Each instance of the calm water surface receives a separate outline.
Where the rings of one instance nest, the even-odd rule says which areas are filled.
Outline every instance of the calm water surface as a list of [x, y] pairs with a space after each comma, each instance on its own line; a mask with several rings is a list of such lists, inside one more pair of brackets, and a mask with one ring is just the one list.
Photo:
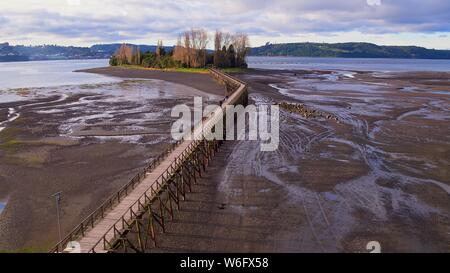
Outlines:
[[253, 68], [268, 69], [291, 69], [326, 70], [366, 71], [389, 72], [420, 71], [443, 71], [450, 72], [450, 60], [407, 59], [381, 59], [359, 58], [321, 58], [299, 57], [263, 57], [249, 56], [248, 61], [249, 67]]
[[0, 90], [23, 88], [46, 87], [68, 85], [106, 83], [120, 80], [100, 75], [85, 73], [74, 73], [75, 70], [109, 66], [108, 65], [108, 60], [103, 59], [101, 60], [70, 60], [48, 61], [19, 62], [5, 63], [0, 63]]
[[6, 202], [4, 202], [0, 201], [0, 214], [2, 212], [6, 205]]

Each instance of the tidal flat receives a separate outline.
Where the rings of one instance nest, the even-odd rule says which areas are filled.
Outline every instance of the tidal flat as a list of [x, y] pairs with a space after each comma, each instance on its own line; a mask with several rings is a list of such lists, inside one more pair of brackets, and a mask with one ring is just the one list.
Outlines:
[[280, 110], [280, 146], [276, 152], [260, 152], [258, 141], [244, 141], [226, 142], [213, 161], [208, 172], [199, 182], [175, 221], [169, 227], [166, 235], [159, 237], [157, 252], [368, 252], [367, 244], [372, 241], [380, 242], [382, 252], [448, 252], [450, 245], [450, 98], [449, 73], [430, 72], [382, 73], [378, 72], [289, 70], [252, 70], [237, 76], [250, 85], [251, 103], [258, 104], [298, 103], [337, 116], [339, 122], [321, 117], [306, 118], [295, 112]]
[[[226, 141], [172, 222], [168, 225], [166, 234], [158, 237], [158, 247], [149, 252], [367, 252], [366, 246], [369, 241], [379, 241], [383, 252], [450, 252], [450, 74], [442, 72], [394, 72], [251, 69], [235, 75], [250, 85], [250, 102], [254, 104], [297, 104], [336, 116], [338, 121], [314, 116], [310, 118], [285, 109], [280, 112], [280, 146], [276, 152], [261, 152], [259, 141]], [[16, 95], [24, 98], [0, 103], [0, 120], [5, 128], [0, 133], [0, 200], [7, 200], [7, 204], [0, 217], [0, 249], [11, 250], [25, 248], [46, 252], [57, 240], [55, 208], [51, 194], [60, 190], [64, 191], [62, 221], [64, 232], [68, 232], [105, 199], [123, 185], [172, 141], [169, 132], [172, 120], [169, 114], [172, 106], [179, 103], [192, 103], [192, 95], [200, 95], [210, 102], [222, 100], [223, 88], [206, 75], [111, 68], [100, 68], [88, 72], [123, 78], [121, 82], [67, 86], [55, 89], [50, 88], [19, 90]], [[19, 113], [18, 119], [9, 120]]]
[[[62, 230], [65, 235], [84, 218], [138, 173], [174, 141], [170, 134], [171, 124], [177, 118], [172, 118], [170, 113], [173, 106], [180, 104], [193, 105], [193, 96], [200, 96], [210, 103], [219, 101], [222, 97], [187, 86], [155, 79], [133, 79], [127, 78], [108, 83], [103, 83], [20, 89], [11, 89], [0, 91], [0, 188], [0, 250], [9, 251], [28, 249], [35, 251], [47, 251], [57, 241], [56, 208], [52, 194], [62, 190], [61, 216]], [[205, 74], [205, 81], [210, 84], [215, 82]], [[217, 84], [216, 89], [222, 90], [221, 86]]]

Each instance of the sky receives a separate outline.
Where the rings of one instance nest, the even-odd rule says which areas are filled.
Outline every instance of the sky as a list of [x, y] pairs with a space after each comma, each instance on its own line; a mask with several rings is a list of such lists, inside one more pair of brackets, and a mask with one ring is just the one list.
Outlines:
[[274, 43], [297, 42], [370, 42], [382, 45], [415, 45], [440, 49], [450, 49], [450, 0], [253, 0], [121, 0], [16, 0], [12, 1], [2, 0], [0, 4], [0, 42], [29, 45], [49, 44], [87, 46], [99, 43], [126, 42], [144, 44], [156, 44], [158, 39], [163, 39], [165, 46], [174, 44], [179, 33], [192, 27], [206, 29], [212, 34], [217, 29], [233, 32], [243, 32], [249, 34], [251, 46], [259, 46], [269, 42]]

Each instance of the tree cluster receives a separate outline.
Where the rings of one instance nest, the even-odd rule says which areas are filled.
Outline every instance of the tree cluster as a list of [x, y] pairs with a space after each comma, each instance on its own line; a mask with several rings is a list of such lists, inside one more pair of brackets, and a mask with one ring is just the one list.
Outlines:
[[207, 46], [209, 41], [207, 31], [200, 29], [191, 29], [190, 31], [186, 31], [179, 36], [177, 43], [173, 51], [173, 59], [182, 63], [183, 67], [194, 68], [207, 67], [205, 66], [209, 63], [208, 60]]
[[142, 66], [149, 68], [156, 68], [160, 69], [175, 68], [181, 67], [181, 62], [178, 61], [173, 58], [173, 52], [166, 52], [166, 51], [163, 46], [163, 42], [159, 39], [155, 52], [147, 52], [143, 54], [142, 61]]
[[224, 33], [220, 31], [216, 31], [214, 38], [214, 66], [223, 68], [230, 67], [247, 67], [246, 60], [246, 56], [248, 52], [249, 44], [249, 40], [247, 35], [242, 33], [238, 33], [234, 35], [228, 33]]
[[164, 49], [162, 41], [159, 40], [155, 52], [146, 52], [142, 55], [138, 47], [123, 44], [111, 58], [110, 63], [111, 66], [122, 65], [141, 65], [145, 67], [158, 68], [176, 68], [180, 67], [191, 68], [204, 68], [209, 66], [213, 66], [221, 68], [238, 67], [247, 67], [246, 61], [249, 45], [249, 39], [247, 35], [242, 33], [232, 34], [226, 32], [216, 31], [214, 38], [214, 51], [212, 52], [207, 49], [209, 42], [208, 33], [202, 29], [192, 29], [179, 35], [178, 40], [172, 51], [168, 52]]
[[141, 53], [139, 47], [137, 46], [130, 45], [126, 44], [122, 44], [115, 54], [111, 57], [110, 61], [110, 65], [112, 66], [123, 65], [140, 65], [141, 63]]

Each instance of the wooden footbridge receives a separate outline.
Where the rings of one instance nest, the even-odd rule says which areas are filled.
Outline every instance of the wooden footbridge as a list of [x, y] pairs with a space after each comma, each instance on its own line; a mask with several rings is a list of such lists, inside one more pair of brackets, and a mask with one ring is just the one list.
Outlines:
[[73, 252], [94, 253], [117, 252], [146, 252], [149, 248], [157, 246], [157, 234], [164, 233], [167, 222], [173, 219], [175, 210], [179, 210], [187, 192], [192, 191], [192, 186], [205, 169], [221, 144], [220, 140], [207, 140], [204, 132], [209, 132], [223, 117], [227, 105], [247, 104], [248, 96], [247, 85], [241, 81], [216, 69], [210, 69], [210, 74], [222, 84], [226, 86], [227, 94], [221, 105], [222, 111], [218, 108], [193, 128], [193, 138], [176, 142], [134, 178], [87, 217], [50, 251], [53, 252]]

